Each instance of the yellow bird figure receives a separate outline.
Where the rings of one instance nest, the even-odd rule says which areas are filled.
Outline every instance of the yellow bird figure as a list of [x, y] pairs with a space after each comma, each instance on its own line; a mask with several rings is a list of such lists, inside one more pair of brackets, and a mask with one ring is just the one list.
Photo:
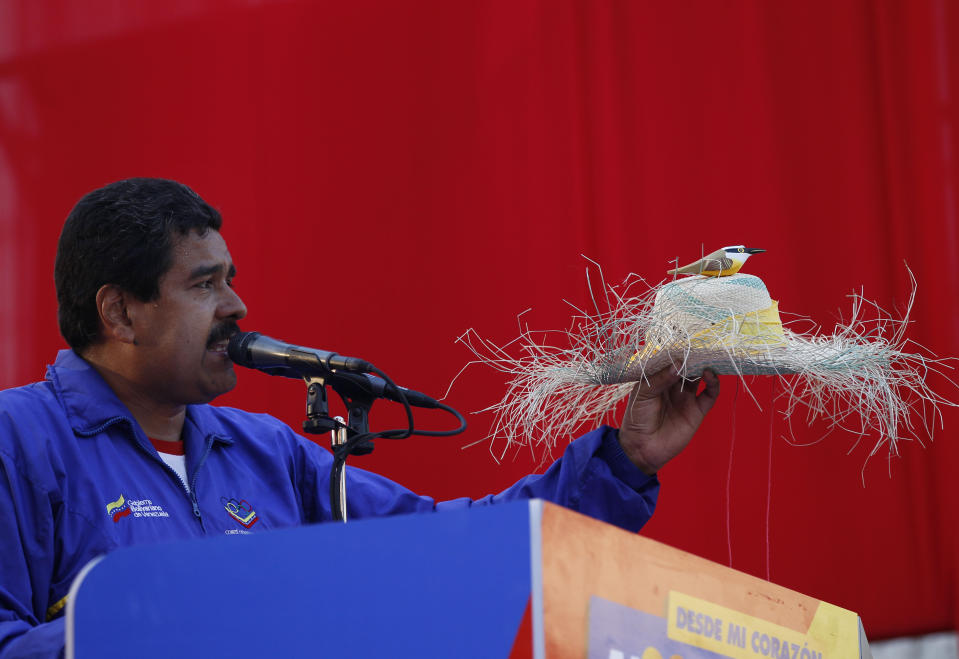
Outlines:
[[685, 266], [667, 271], [667, 274], [672, 275], [682, 274], [687, 275], [699, 275], [715, 277], [729, 276], [738, 272], [750, 255], [767, 251], [759, 248], [749, 248], [742, 245], [736, 245], [720, 249], [696, 261]]

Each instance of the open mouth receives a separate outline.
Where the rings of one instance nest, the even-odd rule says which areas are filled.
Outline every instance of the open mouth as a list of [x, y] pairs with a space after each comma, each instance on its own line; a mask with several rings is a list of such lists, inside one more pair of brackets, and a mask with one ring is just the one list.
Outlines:
[[235, 322], [225, 322], [215, 327], [211, 333], [206, 350], [228, 359], [228, 346], [231, 337], [239, 332], [239, 328]]
[[211, 344], [207, 347], [207, 351], [210, 352], [226, 355], [229, 343], [229, 339], [222, 339], [224, 340], [217, 341]]

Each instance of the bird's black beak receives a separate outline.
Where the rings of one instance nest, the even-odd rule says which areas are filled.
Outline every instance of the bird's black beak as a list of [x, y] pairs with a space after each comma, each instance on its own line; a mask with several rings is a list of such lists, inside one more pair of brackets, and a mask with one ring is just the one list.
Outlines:
[[755, 254], [762, 253], [766, 251], [765, 249], [757, 248], [745, 248], [744, 252], [751, 254]]

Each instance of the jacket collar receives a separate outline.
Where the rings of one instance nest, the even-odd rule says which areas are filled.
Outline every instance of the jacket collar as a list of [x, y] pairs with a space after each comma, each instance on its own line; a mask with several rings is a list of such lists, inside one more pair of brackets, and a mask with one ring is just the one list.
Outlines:
[[[54, 365], [48, 365], [46, 376], [51, 383], [75, 433], [81, 436], [91, 436], [117, 422], [126, 422], [135, 434], [143, 434], [139, 426], [127, 408], [118, 398], [106, 382], [92, 366], [72, 350], [60, 350]], [[186, 425], [193, 425], [200, 436], [231, 445], [234, 440], [225, 430], [209, 405], [188, 405]], [[184, 432], [190, 432], [186, 426]]]

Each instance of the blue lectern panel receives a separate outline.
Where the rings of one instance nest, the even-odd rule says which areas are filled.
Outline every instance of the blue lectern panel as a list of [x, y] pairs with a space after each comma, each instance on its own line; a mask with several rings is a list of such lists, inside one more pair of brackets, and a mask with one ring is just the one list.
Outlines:
[[129, 548], [110, 554], [87, 574], [72, 603], [76, 658], [231, 657], [507, 657], [530, 595], [530, 541], [528, 501], [487, 508], [314, 526], [262, 534]]

